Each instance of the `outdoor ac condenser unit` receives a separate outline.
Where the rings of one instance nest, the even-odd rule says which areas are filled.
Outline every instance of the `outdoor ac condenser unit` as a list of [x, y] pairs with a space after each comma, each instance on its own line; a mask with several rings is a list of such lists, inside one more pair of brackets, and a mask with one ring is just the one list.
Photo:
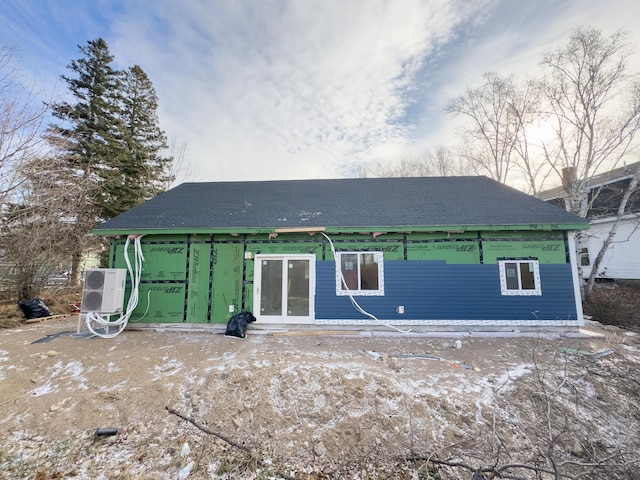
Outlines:
[[81, 313], [95, 312], [106, 314], [112, 314], [122, 312], [124, 300], [126, 277], [127, 269], [90, 269], [85, 272], [85, 276], [81, 306]]

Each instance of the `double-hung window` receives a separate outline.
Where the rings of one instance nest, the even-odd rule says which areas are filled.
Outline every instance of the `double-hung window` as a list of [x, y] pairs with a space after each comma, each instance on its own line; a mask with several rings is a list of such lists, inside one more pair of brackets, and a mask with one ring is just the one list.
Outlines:
[[336, 252], [337, 258], [336, 285], [336, 295], [384, 295], [383, 256], [383, 252]]
[[539, 268], [539, 264], [538, 260], [499, 260], [500, 281], [501, 291], [502, 295], [541, 295], [541, 289]]

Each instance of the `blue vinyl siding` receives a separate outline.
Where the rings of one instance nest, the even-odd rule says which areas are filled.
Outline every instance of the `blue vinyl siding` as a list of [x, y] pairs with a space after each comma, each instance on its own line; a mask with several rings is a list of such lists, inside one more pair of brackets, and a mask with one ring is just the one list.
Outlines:
[[[360, 306], [381, 320], [550, 320], [573, 320], [577, 318], [570, 264], [540, 264], [542, 296], [501, 296], [498, 265], [494, 264], [464, 265], [433, 261], [395, 261], [385, 260], [384, 266], [385, 286], [385, 295], [381, 297], [354, 296]], [[316, 318], [331, 320], [368, 318], [355, 310], [348, 297], [336, 297], [335, 266], [334, 261], [318, 261], [316, 273]], [[395, 311], [398, 305], [404, 306], [405, 313], [401, 315]]]

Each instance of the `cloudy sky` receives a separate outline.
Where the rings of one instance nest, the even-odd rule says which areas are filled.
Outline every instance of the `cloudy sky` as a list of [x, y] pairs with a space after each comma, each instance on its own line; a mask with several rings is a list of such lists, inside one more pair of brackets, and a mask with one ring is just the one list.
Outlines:
[[[119, 69], [139, 64], [151, 78], [159, 96], [161, 125], [168, 135], [187, 145], [186, 159], [193, 166], [191, 174], [178, 180], [201, 181], [253, 180], [354, 177], [362, 166], [418, 155], [429, 148], [452, 142], [454, 119], [443, 112], [446, 103], [480, 80], [487, 70], [519, 75], [534, 74], [542, 52], [564, 43], [578, 25], [593, 26], [607, 33], [627, 28], [635, 45], [640, 47], [640, 4], [639, 0], [335, 0], [0, 0], [0, 42], [15, 45], [22, 67], [64, 96], [65, 86], [59, 79], [72, 59], [81, 57], [77, 46], [102, 36], [107, 41]], [[638, 53], [630, 61], [633, 69], [640, 71]]]

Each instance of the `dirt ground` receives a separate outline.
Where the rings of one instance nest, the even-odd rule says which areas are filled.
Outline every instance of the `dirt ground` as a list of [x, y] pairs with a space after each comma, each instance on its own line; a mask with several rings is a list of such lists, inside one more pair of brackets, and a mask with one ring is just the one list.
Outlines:
[[[589, 335], [503, 334], [502, 338], [464, 333], [440, 337], [392, 332], [337, 332], [305, 333], [291, 330], [267, 334], [252, 330], [244, 340], [216, 332], [162, 330], [126, 331], [112, 340], [76, 336], [77, 315], [0, 330], [0, 478], [45, 480], [59, 478], [102, 479], [149, 479], [330, 478], [469, 479], [475, 469], [485, 468], [485, 478], [491, 478], [490, 465], [526, 462], [547, 468], [549, 451], [572, 467], [608, 458], [606, 476], [596, 466], [593, 478], [640, 478], [637, 453], [640, 449], [640, 335], [613, 326], [589, 325]], [[193, 419], [203, 430], [167, 411], [167, 406]], [[538, 478], [533, 470], [520, 470], [518, 478]], [[96, 436], [97, 429], [117, 429], [116, 435]], [[463, 467], [444, 466], [456, 459]], [[191, 465], [191, 473], [180, 476], [181, 470]], [[228, 442], [202, 430], [220, 433]]]

